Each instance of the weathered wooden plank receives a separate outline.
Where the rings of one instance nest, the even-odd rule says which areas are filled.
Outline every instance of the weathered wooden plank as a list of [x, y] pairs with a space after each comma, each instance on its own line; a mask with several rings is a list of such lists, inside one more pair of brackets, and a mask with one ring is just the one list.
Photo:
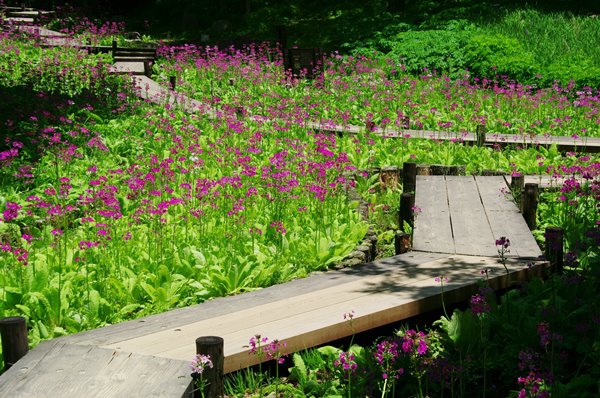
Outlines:
[[447, 193], [445, 180], [443, 176], [417, 176], [417, 186], [416, 191], [415, 206], [420, 209], [420, 213], [416, 216], [414, 233], [413, 238], [413, 249], [418, 250], [432, 252], [455, 253], [454, 239], [452, 235]]
[[110, 67], [109, 72], [112, 73], [144, 73], [144, 62], [116, 62]]
[[8, 392], [17, 391], [23, 380], [28, 378], [30, 374], [34, 371], [37, 365], [42, 361], [49, 358], [51, 360], [56, 357], [55, 352], [60, 350], [60, 349], [64, 344], [55, 340], [49, 340], [41, 343], [22, 358], [12, 367], [0, 376], [0, 396], [8, 396]]
[[0, 379], [8, 381], [0, 386], [0, 396], [23, 397], [105, 397], [142, 396], [161, 397], [181, 397], [187, 391], [191, 381], [188, 361], [181, 361], [164, 358], [145, 357], [137, 354], [126, 353], [97, 347], [68, 344], [55, 344], [44, 356], [25, 376], [14, 378], [9, 374], [3, 375]]
[[514, 256], [526, 258], [536, 259], [542, 255], [541, 251], [529, 229], [521, 213], [517, 212], [504, 211], [500, 212], [496, 211], [488, 211], [488, 215], [493, 234], [497, 238], [504, 236], [510, 239], [510, 244], [508, 256]]
[[[248, 311], [244, 314], [234, 313], [227, 317], [189, 325], [176, 332], [160, 333], [160, 338], [149, 336], [120, 343], [120, 348], [127, 351], [150, 350], [149, 354], [166, 357], [184, 359], [193, 354], [194, 347], [193, 339], [181, 337], [187, 334], [191, 337], [200, 334], [215, 334], [225, 338], [226, 372], [256, 363], [256, 359], [248, 354], [247, 339], [256, 334], [287, 341], [287, 351], [294, 351], [350, 335], [353, 331], [358, 332], [403, 319], [425, 310], [424, 303], [430, 302], [428, 309], [439, 308], [441, 301], [437, 299], [432, 307], [431, 296], [438, 297], [440, 290], [435, 276], [445, 275], [450, 279], [445, 289], [448, 299], [460, 300], [469, 297], [464, 295], [452, 296], [452, 290], [467, 286], [476, 286], [477, 281], [481, 279], [480, 270], [486, 267], [497, 271], [491, 275], [502, 275], [505, 271], [496, 259], [467, 256], [452, 256], [446, 259], [423, 264], [416, 270], [404, 270], [394, 275], [381, 276], [364, 282], [358, 281], [347, 285], [337, 292], [324, 290], [320, 306], [312, 306], [309, 302], [299, 305], [293, 300], [277, 302], [263, 308]], [[354, 309], [355, 314], [352, 324], [344, 320], [342, 315]], [[526, 269], [525, 264], [509, 265], [511, 271]], [[330, 300], [332, 294], [343, 296], [341, 300]], [[286, 316], [268, 316], [276, 311]], [[412, 279], [404, 273], [412, 274]]]
[[[258, 327], [239, 330], [224, 337], [232, 345], [242, 347], [248, 343], [248, 338], [256, 333], [285, 341], [287, 352], [293, 352], [316, 346], [327, 342], [405, 319], [412, 316], [436, 309], [441, 308], [441, 288], [432, 276], [403, 286], [392, 292], [379, 292], [375, 289], [372, 294], [358, 297], [343, 304], [322, 308], [306, 314], [292, 316], [283, 322], [272, 322], [263, 324]], [[489, 267], [497, 271], [492, 278], [501, 278], [501, 271], [496, 261], [489, 259], [482, 261], [472, 258], [468, 261], [476, 261], [476, 267], [470, 267], [464, 264], [456, 268], [437, 268], [438, 273], [443, 270], [451, 282], [444, 289], [444, 302], [449, 304], [468, 299], [477, 288], [477, 281], [481, 278], [478, 270]], [[237, 370], [257, 363], [257, 358], [244, 349], [229, 355], [226, 359], [227, 371]], [[356, 312], [351, 323], [341, 317], [333, 317], [349, 306]], [[158, 355], [176, 356], [182, 352], [174, 351]], [[523, 263], [519, 268], [526, 269]]]
[[[432, 279], [439, 272], [438, 268], [446, 262], [445, 257], [437, 260], [409, 267], [398, 267], [393, 270], [386, 270], [363, 275], [359, 278], [352, 279], [344, 283], [340, 281], [332, 286], [314, 291], [306, 290], [301, 294], [272, 301], [246, 309], [228, 313], [201, 321], [144, 336], [133, 338], [106, 346], [105, 347], [150, 355], [156, 355], [180, 346], [182, 342], [193, 343], [196, 337], [205, 334], [225, 335], [239, 330], [241, 325], [248, 327], [274, 321], [284, 320], [295, 314], [304, 314], [333, 305], [341, 305], [353, 299], [373, 293], [371, 286], [389, 286], [386, 290], [394, 291], [405, 285], [421, 279]], [[350, 307], [336, 315], [341, 318], [344, 313], [350, 312], [353, 308]], [[226, 341], [225, 346], [226, 355], [230, 348]]]
[[[539, 188], [548, 189], [557, 188], [561, 188], [565, 180], [571, 176], [559, 176], [557, 177], [549, 175], [526, 175], [524, 181], [525, 184], [530, 183], [535, 183], [539, 185]], [[578, 178], [582, 178], [579, 175]]]
[[503, 176], [474, 176], [482, 203], [486, 210], [497, 211], [518, 211], [511, 194], [508, 186]]
[[[504, 236], [510, 239], [511, 243], [510, 252], [508, 255], [532, 258], [536, 258], [542, 254], [537, 244], [526, 223], [513, 200], [510, 194], [501, 194], [500, 191], [508, 189], [503, 177], [476, 177], [476, 181], [480, 192], [481, 198], [487, 214], [493, 236], [497, 239]], [[494, 196], [494, 192], [500, 193]]]
[[[128, 345], [121, 353], [110, 348], [65, 343], [66, 338], [47, 343], [44, 355], [37, 354], [36, 360], [26, 358], [34, 369], [24, 371], [28, 377], [15, 378], [8, 383], [0, 384], [0, 391], [19, 391], [18, 396], [60, 397], [173, 396], [183, 396], [189, 385], [188, 362], [194, 353], [194, 338], [200, 335], [217, 334], [225, 338], [227, 372], [256, 363], [256, 356], [248, 355], [248, 347], [243, 347], [251, 336], [257, 333], [287, 341], [287, 351], [295, 351], [399, 320], [440, 306], [439, 286], [434, 277], [444, 275], [450, 279], [445, 288], [444, 300], [448, 303], [466, 299], [474, 290], [482, 269], [492, 269], [492, 282], [505, 272], [496, 259], [467, 256], [444, 256], [422, 253], [411, 253], [370, 264], [361, 271], [353, 269], [330, 273], [335, 277], [322, 279], [326, 287], [314, 293], [306, 288], [309, 278], [280, 286], [295, 285], [291, 290], [303, 293], [298, 296], [275, 300], [262, 306], [253, 306], [215, 318], [182, 326], [180, 330], [156, 333], [168, 342], [155, 341], [152, 335], [133, 340], [140, 346]], [[509, 271], [521, 274], [527, 270], [524, 263], [508, 262]], [[342, 313], [356, 311], [352, 324], [343, 320]], [[148, 343], [156, 358], [139, 353], [147, 348]], [[26, 362], [20, 362], [13, 369], [23, 369]], [[418, 260], [437, 258], [419, 264]], [[223, 299], [237, 301], [240, 296]], [[262, 298], [268, 301], [273, 296]], [[192, 338], [182, 338], [187, 334]]]
[[398, 268], [409, 268], [418, 267], [420, 263], [424, 263], [447, 257], [442, 254], [412, 252], [384, 259], [357, 267], [314, 274], [309, 277], [234, 296], [214, 299], [201, 304], [185, 308], [175, 309], [167, 312], [113, 325], [60, 338], [70, 342], [82, 344], [110, 345], [131, 338], [145, 335], [216, 317], [238, 311], [244, 311], [268, 303], [304, 294], [308, 291], [317, 291], [359, 279], [365, 276], [385, 273]]
[[495, 240], [490, 227], [485, 210], [483, 206], [475, 180], [472, 176], [446, 176], [446, 180], [451, 221], [455, 247], [458, 254], [494, 256], [498, 253], [495, 247]]

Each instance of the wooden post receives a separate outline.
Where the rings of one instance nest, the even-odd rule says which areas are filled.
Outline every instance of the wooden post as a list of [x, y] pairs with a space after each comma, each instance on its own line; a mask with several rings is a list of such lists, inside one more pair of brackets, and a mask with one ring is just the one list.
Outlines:
[[4, 358], [5, 370], [7, 370], [13, 365], [29, 351], [28, 335], [25, 317], [7, 317], [0, 320], [0, 336], [2, 343], [2, 353]]
[[277, 41], [279, 42], [280, 47], [282, 50], [283, 54], [285, 54], [285, 50], [287, 46], [287, 34], [285, 26], [281, 25], [277, 25], [276, 28]]
[[239, 119], [243, 118], [244, 114], [244, 108], [241, 106], [236, 106], [235, 109], [235, 113], [238, 119]]
[[414, 214], [413, 210], [415, 203], [415, 193], [402, 193], [400, 203], [399, 226], [402, 230], [405, 222], [407, 222], [410, 227], [414, 229]]
[[524, 182], [525, 180], [523, 175], [514, 176], [514, 174], [511, 178], [511, 182], [510, 184], [511, 190], [514, 196], [518, 206], [521, 212], [523, 211], [523, 196]]
[[431, 173], [430, 166], [427, 164], [420, 164], [418, 165], [417, 166], [417, 175], [431, 175]]
[[176, 87], [176, 76], [170, 76], [169, 78], [169, 82], [171, 90], [175, 91]]
[[486, 125], [477, 125], [476, 130], [476, 142], [477, 146], [482, 146], [485, 144], [486, 138], [486, 134], [487, 130], [485, 126]]
[[511, 176], [511, 189], [516, 192], [519, 193], [523, 190], [524, 186], [524, 175], [515, 175]]
[[402, 116], [401, 121], [401, 127], [404, 129], [409, 129], [410, 127], [410, 117], [408, 116]]
[[365, 127], [367, 132], [371, 132], [375, 130], [376, 126], [376, 125], [373, 121], [369, 120], [367, 120], [365, 124]]
[[380, 187], [383, 192], [386, 189], [397, 189], [399, 185], [399, 170], [397, 166], [390, 166], [381, 168], [380, 175]]
[[466, 166], [462, 165], [452, 165], [450, 166], [446, 166], [446, 175], [457, 176], [466, 174]]
[[196, 353], [210, 356], [213, 366], [214, 367], [205, 369], [203, 376], [204, 380], [206, 380], [206, 389], [203, 396], [199, 391], [193, 396], [209, 398], [220, 398], [224, 396], [224, 387], [223, 383], [224, 371], [224, 340], [222, 337], [214, 336], [203, 336], [196, 339]]
[[394, 240], [395, 254], [397, 255], [405, 253], [411, 250], [411, 238], [410, 234], [405, 233], [401, 232], [397, 232], [395, 235]]
[[416, 188], [417, 164], [413, 162], [405, 162], [403, 165], [403, 174], [402, 178], [403, 184], [403, 192], [407, 193], [414, 192]]
[[115, 60], [117, 48], [117, 42], [118, 41], [114, 40], [112, 42], [112, 50], [111, 50], [113, 61], [114, 62]]
[[563, 248], [564, 232], [561, 227], [547, 227], [545, 230], [545, 253], [546, 259], [550, 262], [552, 271], [559, 274], [563, 273]]
[[529, 228], [532, 230], [536, 229], [536, 215], [538, 199], [538, 184], [532, 183], [525, 184], [523, 199], [523, 209], [522, 213]]
[[150, 60], [145, 60], [143, 61], [144, 69], [144, 75], [147, 77], [151, 77], [152, 71], [151, 64]]

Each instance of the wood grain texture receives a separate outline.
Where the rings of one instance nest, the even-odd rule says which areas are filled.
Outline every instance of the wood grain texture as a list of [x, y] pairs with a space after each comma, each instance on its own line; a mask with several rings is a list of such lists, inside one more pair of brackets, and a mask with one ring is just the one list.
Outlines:
[[503, 194], [508, 188], [503, 177], [476, 177], [476, 181], [487, 216], [493, 236], [497, 239], [504, 236], [510, 239], [511, 243], [509, 256], [515, 256], [535, 259], [542, 255], [541, 251], [529, 229], [522, 215], [519, 211], [510, 194]]
[[171, 397], [182, 397], [189, 388], [191, 380], [188, 361], [180, 361], [163, 358], [147, 357], [132, 353], [118, 352], [93, 346], [82, 346], [71, 344], [59, 343], [57, 344], [42, 344], [35, 348], [26, 358], [30, 356], [36, 360], [18, 361], [16, 372], [7, 373], [0, 378], [0, 396], [7, 397], [124, 397], [128, 396]]
[[[454, 290], [467, 287], [475, 288], [481, 278], [480, 270], [486, 268], [492, 269], [491, 275], [502, 276], [505, 271], [495, 258], [456, 255], [411, 267], [399, 267], [396, 271], [366, 276], [352, 282], [270, 303], [183, 326], [178, 328], [120, 342], [108, 348], [175, 359], [189, 358], [195, 351], [194, 338], [200, 335], [219, 335], [225, 339], [225, 371], [230, 372], [256, 363], [257, 358], [249, 354], [248, 339], [255, 334], [286, 341], [286, 351], [291, 352], [321, 344], [362, 331], [400, 320], [426, 310], [437, 308], [441, 305], [439, 283], [434, 281], [437, 276], [444, 275], [450, 279], [444, 290], [450, 294]], [[527, 269], [524, 263], [509, 264], [510, 270], [516, 272]], [[343, 319], [343, 314], [355, 310], [352, 324]], [[464, 295], [453, 296], [455, 300], [467, 299], [466, 290]]]
[[448, 198], [444, 176], [417, 176], [417, 184], [415, 204], [421, 211], [416, 217], [413, 238], [413, 249], [416, 250], [432, 252], [455, 253], [454, 239], [452, 233], [450, 218], [450, 211], [448, 205]]
[[485, 210], [483, 206], [475, 179], [471, 176], [446, 176], [449, 206], [456, 253], [463, 254], [485, 256], [493, 256], [497, 255], [497, 251], [495, 247], [495, 240], [490, 227]]

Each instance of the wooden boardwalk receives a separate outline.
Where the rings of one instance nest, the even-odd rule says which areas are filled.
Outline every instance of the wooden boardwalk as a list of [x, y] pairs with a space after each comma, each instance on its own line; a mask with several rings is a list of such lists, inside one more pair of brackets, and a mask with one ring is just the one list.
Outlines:
[[[488, 132], [486, 139], [486, 144], [503, 146], [507, 145], [524, 146], [549, 145], [556, 144], [560, 150], [595, 153], [600, 152], [600, 137], [577, 137], [507, 134]], [[172, 103], [174, 96], [178, 98], [177, 104], [183, 104], [187, 110], [205, 114], [211, 117], [216, 117], [216, 110], [206, 104], [202, 104], [198, 101], [190, 98], [181, 93], [177, 93], [151, 79], [147, 78], [141, 83], [150, 89], [136, 91], [143, 98], [156, 103], [165, 103], [165, 99]], [[477, 142], [476, 134], [471, 132], [462, 132], [415, 130], [408, 129], [398, 130], [375, 127], [372, 133], [383, 137], [405, 139], [427, 139], [468, 143], [472, 144]], [[69, 38], [65, 34], [47, 29], [43, 27], [27, 25], [19, 25], [19, 21], [13, 20], [14, 28], [21, 30], [41, 38], [48, 45], [85, 47], [84, 43]], [[364, 126], [350, 125], [338, 125], [307, 120], [304, 124], [307, 128], [343, 134], [359, 134], [365, 131]], [[144, 62], [116, 62], [111, 69], [113, 73], [138, 75], [133, 83], [137, 85], [141, 82], [137, 80], [144, 71]], [[258, 120], [265, 118], [259, 115], [253, 115]], [[33, 22], [32, 18], [26, 22]]]
[[[511, 239], [511, 253], [507, 264], [511, 281], [530, 278], [536, 268], [547, 263], [534, 260], [541, 254], [512, 202], [498, 191], [505, 185], [503, 177], [469, 177], [419, 176], [417, 183], [417, 203], [423, 210], [415, 222], [415, 251], [352, 268], [315, 274], [310, 277], [236, 296], [216, 299], [197, 305], [44, 342], [34, 349], [0, 378], [0, 396], [23, 397], [102, 397], [141, 396], [179, 397], [188, 395], [191, 381], [187, 365], [195, 352], [195, 339], [200, 336], [217, 335], [225, 339], [225, 372], [231, 372], [257, 363], [258, 358], [250, 354], [247, 345], [250, 338], [257, 334], [286, 342], [285, 352], [294, 352], [395, 322], [441, 307], [441, 289], [435, 278], [445, 275], [444, 300], [449, 304], [466, 300], [476, 289], [483, 269], [489, 269], [490, 281], [494, 288], [506, 287], [505, 270], [498, 258], [494, 240], [504, 234]], [[353, 311], [355, 315], [351, 323], [343, 315]]]
[[[449, 304], [466, 299], [474, 292], [482, 269], [490, 269], [491, 281], [495, 288], [504, 286], [504, 269], [496, 258], [413, 252], [354, 268], [320, 274], [246, 294], [213, 300], [199, 305], [44, 342], [29, 353], [0, 378], [0, 396], [23, 397], [109, 397], [136, 396], [179, 397], [187, 395], [191, 380], [187, 366], [195, 351], [194, 338], [205, 335], [219, 335], [225, 339], [225, 371], [230, 372], [257, 363], [257, 357], [248, 353], [247, 342], [255, 333], [287, 342], [286, 352], [291, 352], [321, 344], [359, 332], [398, 321], [417, 314], [439, 308], [441, 304], [441, 289], [435, 278], [443, 275], [449, 279], [444, 288], [444, 301]], [[508, 265], [513, 280], [529, 278], [532, 272], [523, 261], [511, 260]], [[344, 314], [353, 311], [355, 315], [352, 323], [344, 319]]]
[[509, 238], [511, 243], [509, 255], [522, 258], [536, 259], [542, 254], [519, 210], [512, 200], [504, 177], [454, 176], [417, 176], [417, 186], [415, 204], [421, 211], [417, 216], [414, 232], [413, 245], [414, 250], [481, 256], [494, 256], [498, 255], [495, 240], [503, 236]]

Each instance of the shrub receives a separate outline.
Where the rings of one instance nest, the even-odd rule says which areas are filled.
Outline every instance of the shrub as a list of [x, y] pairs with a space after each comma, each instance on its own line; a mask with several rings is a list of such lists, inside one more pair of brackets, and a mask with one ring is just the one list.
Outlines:
[[559, 81], [562, 85], [566, 85], [572, 81], [579, 87], [585, 86], [594, 87], [600, 87], [600, 66], [594, 64], [590, 58], [583, 56], [575, 57], [563, 56], [547, 67], [542, 77], [543, 81], [547, 84], [551, 84], [555, 81]]
[[451, 74], [455, 73], [465, 68], [466, 64], [466, 60], [463, 55], [462, 49], [471, 33], [468, 29], [456, 30], [442, 30], [408, 31], [397, 34], [395, 43], [389, 55], [396, 57], [406, 66], [406, 70], [411, 73], [417, 73], [422, 72], [424, 68], [445, 72]]
[[517, 80], [521, 81], [530, 79], [535, 72], [534, 60], [532, 55], [526, 51], [518, 40], [499, 34], [478, 34], [470, 38], [464, 49], [465, 59], [466, 64], [474, 75], [482, 77], [492, 77], [496, 75], [506, 75]]

